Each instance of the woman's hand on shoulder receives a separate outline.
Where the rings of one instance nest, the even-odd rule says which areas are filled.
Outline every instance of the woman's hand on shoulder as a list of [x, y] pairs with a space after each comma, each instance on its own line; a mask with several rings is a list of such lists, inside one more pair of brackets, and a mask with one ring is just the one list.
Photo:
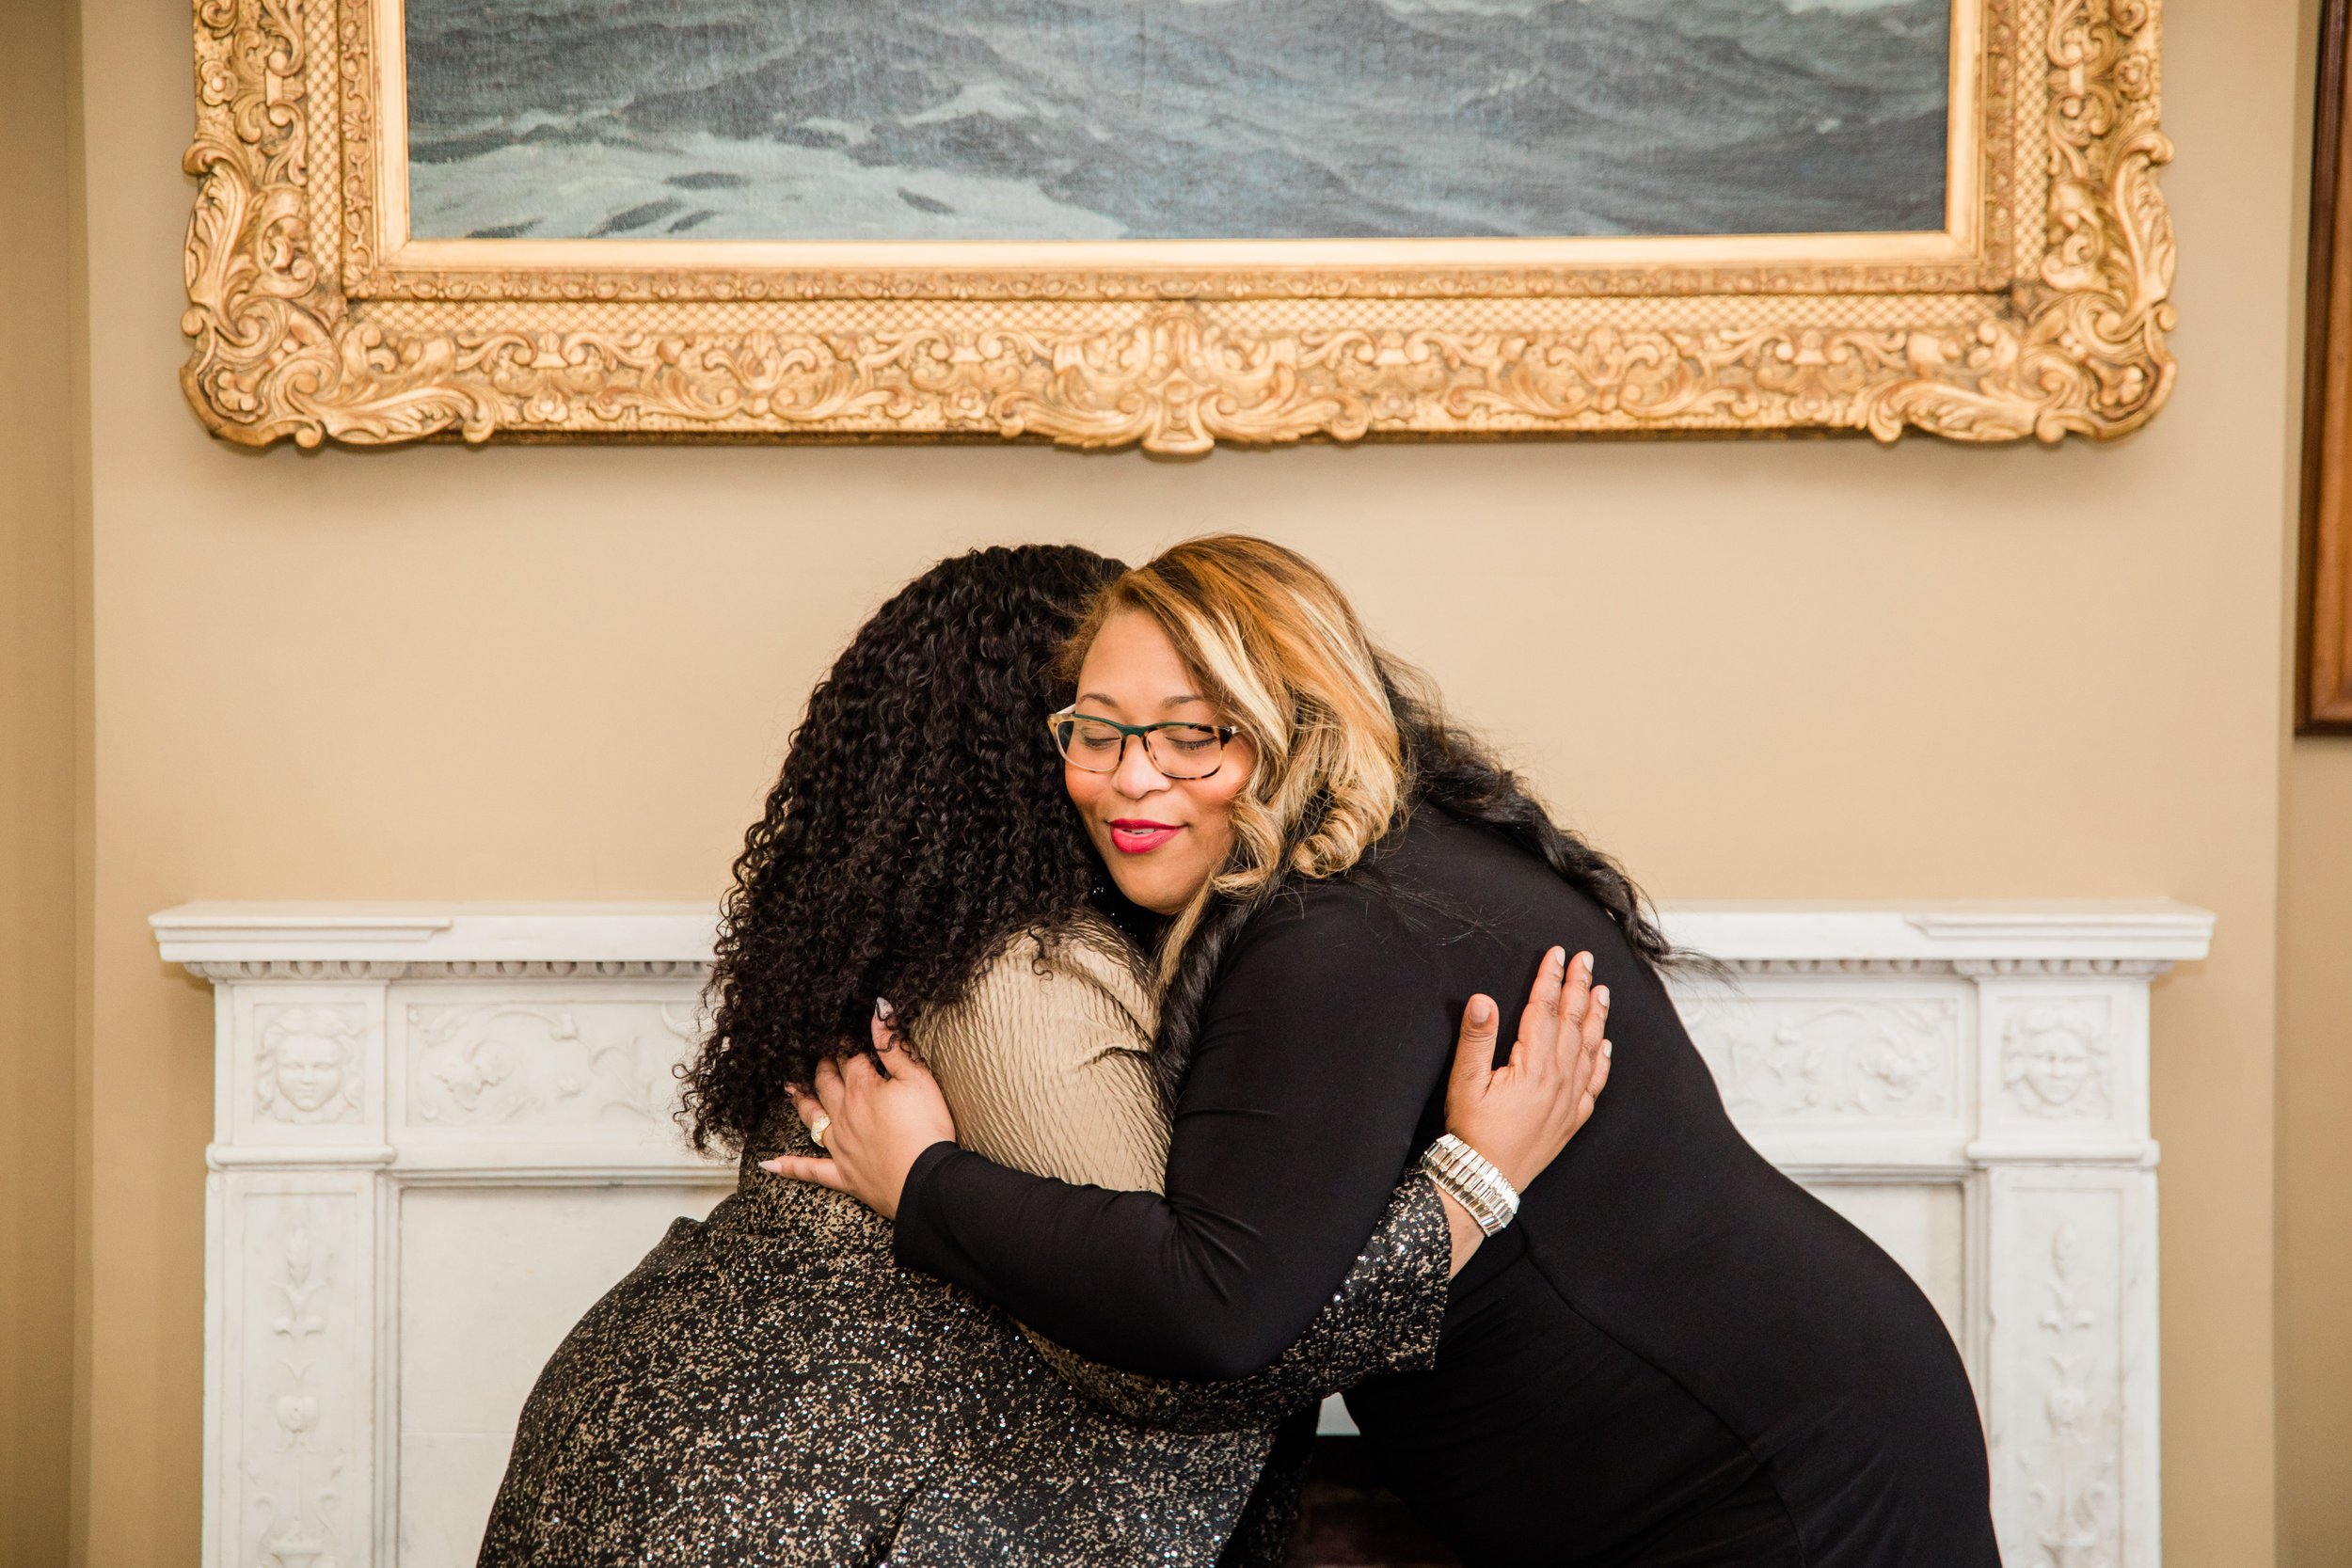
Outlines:
[[955, 1140], [954, 1121], [936, 1081], [899, 1041], [884, 1003], [879, 1006], [871, 1025], [872, 1053], [859, 1053], [843, 1062], [827, 1060], [817, 1068], [813, 1093], [793, 1088], [796, 1111], [828, 1157], [780, 1156], [761, 1163], [762, 1168], [786, 1178], [809, 1181], [850, 1195], [886, 1218], [895, 1218], [906, 1181], [918, 1157], [934, 1143]]
[[1520, 1192], [1555, 1159], [1592, 1114], [1608, 1079], [1612, 1047], [1605, 1036], [1609, 990], [1594, 986], [1594, 957], [1555, 948], [1547, 954], [1521, 1016], [1518, 1032], [1507, 1066], [1493, 1065], [1499, 1013], [1491, 999], [1475, 995], [1467, 1006], [1447, 1093], [1446, 1130], [1486, 1158]]

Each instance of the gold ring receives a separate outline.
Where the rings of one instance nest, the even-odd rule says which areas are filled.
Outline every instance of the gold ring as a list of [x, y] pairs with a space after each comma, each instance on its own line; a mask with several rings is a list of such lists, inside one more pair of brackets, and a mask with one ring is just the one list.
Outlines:
[[833, 1120], [829, 1114], [820, 1112], [818, 1118], [807, 1130], [813, 1142], [821, 1148], [827, 1148], [826, 1137]]

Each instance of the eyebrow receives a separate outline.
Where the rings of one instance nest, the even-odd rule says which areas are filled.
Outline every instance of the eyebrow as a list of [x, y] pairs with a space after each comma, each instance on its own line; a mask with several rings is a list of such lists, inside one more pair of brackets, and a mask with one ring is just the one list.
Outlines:
[[[1117, 699], [1106, 693], [1097, 692], [1081, 692], [1077, 700], [1081, 703], [1092, 702], [1113, 706], [1119, 705]], [[1186, 693], [1168, 698], [1163, 705], [1168, 708], [1193, 703], [1205, 703], [1205, 699], [1196, 694]]]

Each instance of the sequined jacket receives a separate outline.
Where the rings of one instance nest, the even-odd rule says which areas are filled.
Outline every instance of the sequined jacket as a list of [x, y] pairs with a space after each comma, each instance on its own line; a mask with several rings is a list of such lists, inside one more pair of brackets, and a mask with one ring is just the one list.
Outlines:
[[[812, 1152], [795, 1120], [746, 1155], [738, 1191], [701, 1222], [681, 1218], [648, 1257], [587, 1313], [554, 1354], [527, 1403], [480, 1555], [480, 1568], [676, 1568], [1046, 1565], [1274, 1568], [1295, 1513], [1297, 1445], [1269, 1472], [1278, 1427], [1307, 1418], [1320, 1398], [1373, 1376], [1424, 1367], [1433, 1359], [1446, 1298], [1450, 1243], [1443, 1211], [1425, 1179], [1408, 1177], [1355, 1266], [1299, 1341], [1265, 1371], [1232, 1383], [1186, 1385], [1098, 1366], [1035, 1337], [981, 1299], [893, 1262], [888, 1224], [849, 1198], [760, 1172], [755, 1162], [777, 1148]], [[1004, 1163], [1069, 1180], [1155, 1189], [1167, 1133], [1150, 1070], [1151, 996], [1110, 935], [1091, 929], [1056, 942], [1016, 942], [959, 1007], [937, 1014], [917, 1042], [948, 1095], [962, 1142]]]

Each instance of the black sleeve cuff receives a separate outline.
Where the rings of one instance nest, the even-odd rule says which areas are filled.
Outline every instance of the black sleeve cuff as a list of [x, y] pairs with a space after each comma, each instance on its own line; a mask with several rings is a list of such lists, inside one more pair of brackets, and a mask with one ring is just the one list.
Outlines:
[[894, 1227], [893, 1250], [895, 1259], [903, 1267], [944, 1276], [943, 1259], [953, 1251], [936, 1178], [943, 1165], [982, 1158], [944, 1138], [926, 1148], [916, 1159], [903, 1185]]

